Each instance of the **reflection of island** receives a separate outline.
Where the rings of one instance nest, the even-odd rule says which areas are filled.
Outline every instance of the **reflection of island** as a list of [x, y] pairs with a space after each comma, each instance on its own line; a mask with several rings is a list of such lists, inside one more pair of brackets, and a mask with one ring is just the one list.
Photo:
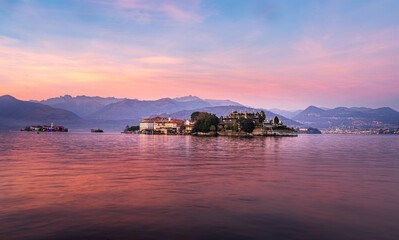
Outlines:
[[52, 122], [50, 126], [45, 125], [39, 126], [41, 125], [33, 126], [28, 126], [26, 127], [21, 129], [21, 131], [29, 131], [46, 132], [68, 132], [68, 128], [66, 128], [62, 126], [54, 126]]
[[191, 120], [183, 120], [157, 117], [153, 118], [145, 119], [140, 123], [139, 129], [139, 133], [146, 134], [187, 134], [207, 136], [214, 136], [218, 135], [223, 136], [297, 136], [298, 132], [294, 129], [283, 124], [280, 118], [276, 117], [267, 121], [266, 114], [262, 111], [257, 113], [244, 111], [244, 112], [233, 111], [229, 114], [218, 118], [216, 115], [205, 112], [194, 112], [191, 116]]

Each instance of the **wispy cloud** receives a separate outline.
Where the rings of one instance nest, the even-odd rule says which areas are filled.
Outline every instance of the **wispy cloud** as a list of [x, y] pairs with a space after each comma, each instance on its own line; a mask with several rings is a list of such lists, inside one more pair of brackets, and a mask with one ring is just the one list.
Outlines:
[[0, 35], [0, 45], [11, 45], [19, 43], [20, 41], [16, 39]]
[[234, 98], [246, 104], [267, 107], [276, 106], [290, 101], [292, 105], [319, 102], [359, 102], [377, 98], [394, 99], [399, 91], [399, 71], [397, 65], [399, 61], [399, 34], [394, 8], [371, 0], [381, 9], [379, 15], [373, 11], [376, 7], [361, 8], [362, 2], [347, 4], [335, 2], [333, 11], [329, 6], [332, 2], [318, 3], [316, 13], [309, 7], [313, 1], [290, 4], [276, 2], [271, 5], [260, 1], [212, 1], [190, 0], [73, 0], [71, 4], [61, 1], [20, 1], [2, 8], [6, 14], [0, 16], [0, 94], [11, 94], [24, 99], [49, 97], [61, 94], [86, 94], [140, 98], [146, 99], [186, 94], [195, 94], [209, 98]]
[[167, 64], [165, 65], [172, 64], [181, 64], [185, 61], [183, 59], [179, 58], [170, 57], [160, 56], [154, 56], [152, 57], [148, 57], [140, 58], [139, 61], [144, 63], [153, 64]]
[[94, 0], [96, 2], [104, 5], [113, 7], [117, 9], [127, 11], [125, 14], [137, 20], [138, 22], [147, 23], [154, 19], [160, 18], [167, 17], [173, 20], [181, 22], [201, 22], [204, 20], [204, 16], [199, 13], [200, 9], [201, 0], [133, 0], [118, 0], [114, 1], [98, 0], [100, 1]]

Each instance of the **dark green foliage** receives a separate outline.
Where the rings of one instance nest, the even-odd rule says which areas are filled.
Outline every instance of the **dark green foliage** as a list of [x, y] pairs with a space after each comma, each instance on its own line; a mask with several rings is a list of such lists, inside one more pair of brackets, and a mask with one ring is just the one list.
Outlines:
[[191, 115], [191, 119], [192, 121], [196, 121], [200, 119], [204, 118], [210, 113], [204, 112], [193, 112]]
[[138, 126], [132, 126], [128, 128], [127, 129], [127, 130], [132, 132], [135, 131], [139, 130], [141, 128]]
[[202, 112], [193, 116], [197, 118], [195, 125], [194, 123], [193, 132], [204, 132], [206, 133], [212, 131], [217, 131], [217, 127], [219, 123], [219, 119], [216, 115], [207, 113], [205, 113]]
[[255, 126], [255, 125], [252, 119], [242, 118], [240, 118], [239, 121], [240, 126], [241, 130], [242, 131], [250, 133], [254, 130]]
[[276, 115], [274, 119], [274, 124], [280, 124], [280, 121], [278, 117]]
[[232, 130], [234, 132], [238, 132], [238, 124], [226, 124], [225, 127], [226, 130]]
[[260, 113], [259, 117], [259, 121], [262, 125], [265, 120], [266, 118], [265, 112], [262, 110]]
[[193, 112], [191, 115], [191, 119], [192, 121], [196, 121], [200, 113], [201, 112]]

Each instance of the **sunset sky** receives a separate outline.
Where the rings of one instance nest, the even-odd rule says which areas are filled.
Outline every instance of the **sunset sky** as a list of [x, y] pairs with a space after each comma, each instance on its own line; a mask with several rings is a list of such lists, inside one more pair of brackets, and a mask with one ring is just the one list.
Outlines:
[[299, 109], [312, 105], [328, 107], [346, 106], [391, 107], [399, 110], [399, 1], [370, 0], [337, 1], [273, 0], [205, 0], [44, 0], [0, 0], [0, 95], [8, 94], [23, 100], [38, 100], [65, 95], [111, 96], [144, 99], [158, 99], [164, 97], [178, 97], [191, 94], [204, 98], [229, 99], [254, 107], [290, 109]]

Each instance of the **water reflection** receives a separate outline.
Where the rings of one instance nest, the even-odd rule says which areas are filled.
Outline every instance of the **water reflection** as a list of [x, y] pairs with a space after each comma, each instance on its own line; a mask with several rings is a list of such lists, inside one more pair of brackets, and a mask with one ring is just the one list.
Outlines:
[[398, 156], [399, 139], [395, 136], [308, 135], [295, 138], [207, 138], [184, 136], [130, 135], [111, 133], [98, 134], [68, 133], [31, 134], [27, 133], [0, 133], [0, 223], [0, 239], [265, 239], [269, 238], [302, 239], [398, 239], [399, 208], [397, 204], [399, 199]]

